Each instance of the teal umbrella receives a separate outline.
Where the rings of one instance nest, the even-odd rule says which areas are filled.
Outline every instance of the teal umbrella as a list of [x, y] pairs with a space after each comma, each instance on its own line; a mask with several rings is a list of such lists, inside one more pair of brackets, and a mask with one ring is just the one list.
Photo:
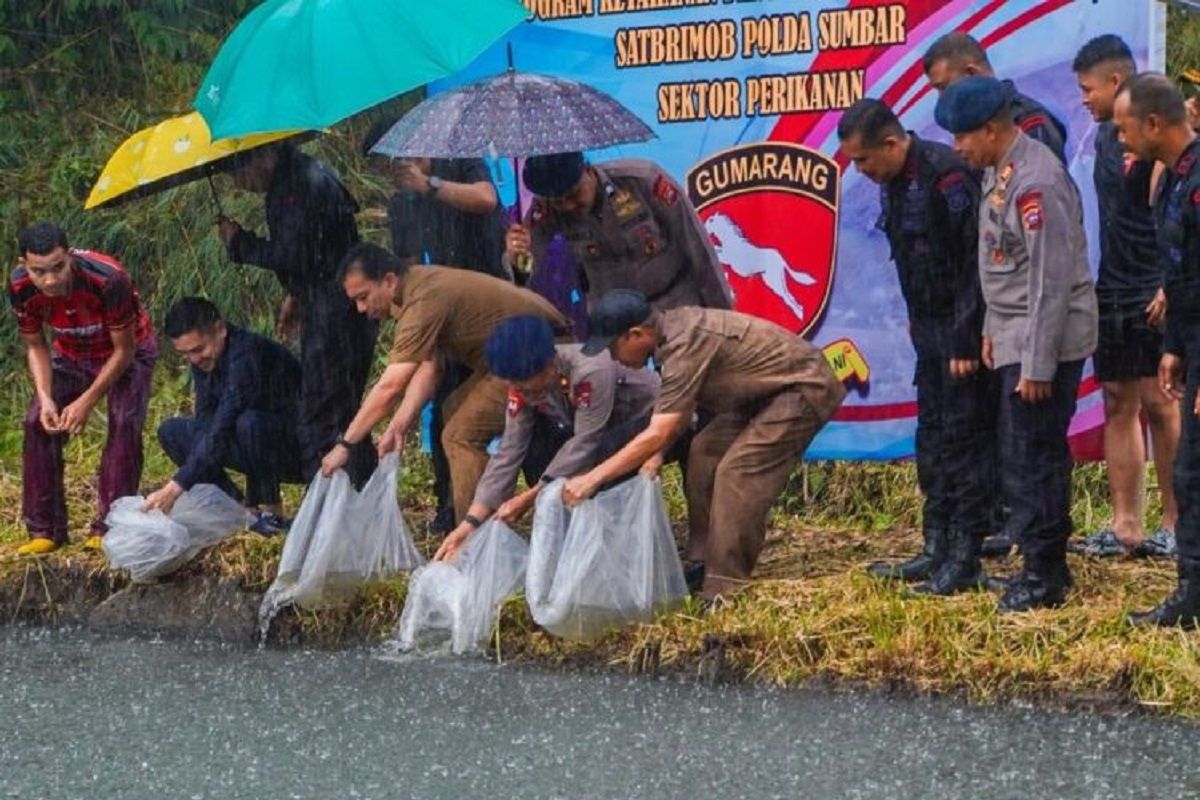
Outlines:
[[527, 17], [527, 9], [515, 0], [266, 0], [246, 16], [226, 39], [202, 83], [193, 105], [207, 121], [214, 139], [283, 130], [325, 128], [357, 112], [466, 67], [483, 50]]

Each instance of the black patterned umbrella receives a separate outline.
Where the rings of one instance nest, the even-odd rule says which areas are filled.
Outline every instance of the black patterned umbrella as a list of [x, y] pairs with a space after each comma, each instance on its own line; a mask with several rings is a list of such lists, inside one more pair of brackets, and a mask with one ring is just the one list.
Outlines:
[[393, 157], [471, 158], [476, 157], [517, 157], [599, 149], [613, 145], [650, 140], [655, 133], [633, 113], [610, 96], [581, 82], [510, 70], [504, 74], [465, 85], [427, 99], [401, 118], [374, 146], [370, 152]]

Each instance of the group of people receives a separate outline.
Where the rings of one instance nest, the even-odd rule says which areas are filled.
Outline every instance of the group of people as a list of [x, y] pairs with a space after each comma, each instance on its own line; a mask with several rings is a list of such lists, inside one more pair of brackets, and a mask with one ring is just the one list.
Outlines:
[[[369, 154], [385, 126], [369, 132], [362, 151], [397, 190], [386, 208], [392, 249], [359, 240], [354, 199], [328, 166], [284, 143], [253, 150], [233, 164], [235, 185], [266, 196], [266, 237], [221, 217], [217, 230], [233, 261], [274, 271], [288, 295], [276, 318], [279, 338], [299, 337], [299, 360], [280, 343], [228, 323], [210, 300], [183, 297], [163, 317], [164, 334], [193, 367], [195, 416], [164, 421], [157, 434], [178, 472], [145, 502], [165, 512], [196, 482], [214, 483], [258, 513], [251, 529], [269, 535], [287, 530], [278, 486], [343, 469], [361, 486], [381, 455], [402, 449], [431, 402], [437, 510], [432, 529], [447, 534], [435, 558], [452, 558], [490, 515], [511, 523], [526, 515], [549, 482], [562, 477], [564, 501], [576, 505], [623, 478], [679, 461], [689, 510], [684, 575], [706, 602], [736, 592], [749, 581], [765, 537], [768, 513], [809, 443], [840, 405], [846, 393], [819, 349], [770, 322], [731, 310], [731, 294], [712, 242], [680, 186], [651, 161], [588, 162], [579, 152], [529, 158], [521, 176], [535, 198], [522, 219], [507, 223], [483, 161], [391, 160]], [[1072, 584], [1065, 553], [1071, 532], [1068, 430], [1085, 361], [1091, 355], [1104, 392], [1114, 526], [1082, 541], [1085, 553], [1173, 555], [1178, 541], [1179, 589], [1136, 623], [1193, 624], [1200, 618], [1200, 362], [1189, 352], [1200, 339], [1200, 156], [1179, 91], [1161, 74], [1138, 74], [1128, 46], [1111, 34], [1086, 43], [1073, 64], [1086, 105], [1097, 121], [1095, 173], [1101, 223], [1099, 281], [1090, 277], [1080, 195], [1066, 167], [1067, 129], [1050, 111], [994, 76], [983, 47], [964, 33], [951, 33], [924, 54], [925, 75], [940, 94], [935, 116], [955, 145], [920, 140], [881, 100], [863, 99], [845, 112], [837, 129], [844, 155], [882, 189], [879, 227], [890, 243], [917, 355], [917, 471], [924, 504], [922, 553], [907, 562], [869, 567], [878, 578], [916, 581], [918, 594], [947, 595], [987, 585], [980, 556], [1019, 544], [1023, 568], [1002, 586], [1001, 611], [1060, 606]], [[109, 397], [109, 430], [90, 545], [97, 547], [110, 501], [139, 490], [142, 433], [156, 352], [155, 332], [125, 271], [109, 256], [71, 248], [58, 226], [40, 222], [22, 231], [10, 291], [36, 392], [25, 424], [24, 515], [31, 537], [22, 552], [47, 553], [67, 541], [61, 444], [82, 429], [97, 400]], [[1164, 504], [1162, 530], [1142, 533], [1143, 411], [1150, 424]], [[379, 379], [367, 390], [379, 320], [395, 319], [394, 341]], [[225, 470], [246, 475], [244, 492]]]

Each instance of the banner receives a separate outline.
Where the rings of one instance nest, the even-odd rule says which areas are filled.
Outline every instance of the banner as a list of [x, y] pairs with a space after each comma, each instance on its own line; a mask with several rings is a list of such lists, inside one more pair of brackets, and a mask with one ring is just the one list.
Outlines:
[[[1128, 42], [1141, 68], [1162, 69], [1165, 10], [1153, 0], [937, 0], [818, 2], [811, 0], [524, 0], [532, 17], [453, 81], [459, 83], [503, 72], [510, 43], [515, 69], [577, 79], [613, 95], [655, 129], [658, 138], [647, 143], [587, 154], [592, 161], [634, 156], [658, 162], [685, 186], [714, 240], [740, 309], [776, 321], [819, 345], [851, 390], [841, 411], [808, 449], [809, 459], [896, 459], [913, 454], [916, 409], [913, 385], [914, 355], [907, 332], [907, 318], [888, 244], [877, 227], [880, 189], [853, 170], [839, 154], [835, 128], [841, 111], [862, 97], [882, 98], [894, 108], [905, 125], [926, 139], [950, 141], [932, 119], [937, 96], [924, 77], [921, 56], [931, 43], [950, 30], [967, 31], [984, 45], [998, 77], [1013, 79], [1021, 91], [1039, 100], [1069, 126], [1067, 152], [1071, 173], [1083, 194], [1093, 272], [1096, 264], [1096, 201], [1092, 175], [1095, 125], [1082, 105], [1071, 64], [1080, 46], [1094, 36], [1113, 32]], [[1095, 453], [1103, 418], [1102, 399], [1088, 366], [1071, 432], [1077, 454]], [[511, 168], [501, 190], [512, 193]]]

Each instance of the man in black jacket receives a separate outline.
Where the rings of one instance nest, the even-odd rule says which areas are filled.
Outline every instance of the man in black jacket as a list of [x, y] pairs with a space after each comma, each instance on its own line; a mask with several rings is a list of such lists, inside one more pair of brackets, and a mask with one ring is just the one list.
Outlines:
[[[259, 266], [274, 272], [288, 294], [277, 325], [285, 335], [298, 319], [302, 373], [297, 430], [305, 476], [312, 476], [358, 408], [374, 354], [377, 323], [358, 313], [335, 278], [340, 259], [359, 238], [354, 216], [358, 206], [330, 167], [285, 143], [251, 151], [239, 163], [232, 176], [239, 189], [266, 194], [266, 219], [270, 237], [264, 238], [243, 229], [236, 221], [223, 217], [218, 221], [219, 234], [234, 262]], [[376, 456], [368, 441], [355, 447], [346, 469], [357, 486], [374, 470]]]

